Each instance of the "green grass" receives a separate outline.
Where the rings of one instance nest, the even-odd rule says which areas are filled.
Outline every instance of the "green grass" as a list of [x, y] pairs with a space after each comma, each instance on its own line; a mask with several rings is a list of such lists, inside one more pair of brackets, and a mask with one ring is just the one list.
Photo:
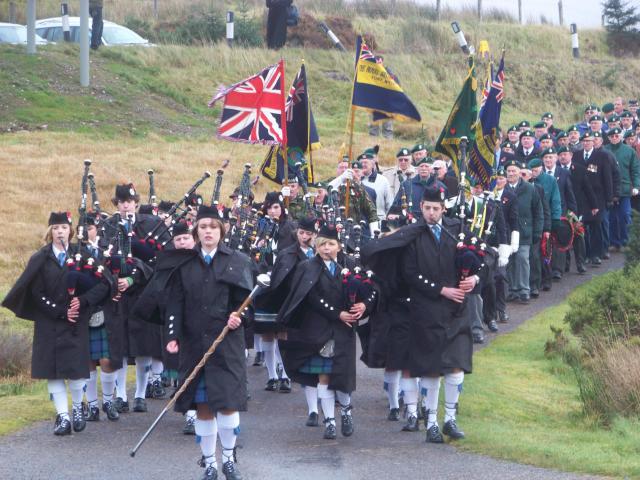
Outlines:
[[465, 392], [461, 402], [460, 421], [468, 438], [459, 444], [462, 449], [516, 462], [569, 471], [603, 475], [638, 477], [640, 473], [640, 421], [636, 419], [618, 419], [608, 428], [603, 428], [584, 415], [579, 397], [577, 382], [571, 368], [558, 359], [547, 360], [544, 356], [544, 344], [551, 336], [550, 325], [567, 329], [562, 320], [569, 306], [565, 302], [559, 306], [548, 309], [527, 322], [512, 333], [500, 336], [486, 348], [474, 356], [474, 374], [465, 378]]

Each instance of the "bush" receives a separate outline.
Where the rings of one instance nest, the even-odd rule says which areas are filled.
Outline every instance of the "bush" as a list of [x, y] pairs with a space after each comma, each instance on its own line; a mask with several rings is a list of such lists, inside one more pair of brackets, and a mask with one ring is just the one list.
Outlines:
[[640, 264], [640, 222], [637, 213], [633, 218], [633, 220], [629, 229], [629, 241], [627, 245], [627, 249], [625, 252], [625, 272], [628, 272], [636, 266]]
[[30, 370], [32, 342], [30, 336], [24, 333], [9, 330], [6, 325], [2, 325], [0, 331], [0, 377], [13, 377], [27, 374]]
[[625, 271], [612, 272], [596, 279], [570, 297], [569, 302], [570, 309], [564, 319], [570, 326], [572, 332], [584, 338], [604, 335], [612, 339], [620, 337], [627, 338], [640, 335], [640, 298], [634, 287], [640, 283], [640, 265], [636, 265]]

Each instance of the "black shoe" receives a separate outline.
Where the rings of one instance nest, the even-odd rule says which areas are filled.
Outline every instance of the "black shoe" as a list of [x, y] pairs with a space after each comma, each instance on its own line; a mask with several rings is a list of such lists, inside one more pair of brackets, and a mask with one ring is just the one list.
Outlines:
[[256, 352], [254, 359], [253, 366], [260, 366], [264, 365], [264, 352]]
[[482, 331], [476, 331], [472, 332], [473, 343], [476, 344], [482, 344], [485, 342], [484, 335]]
[[388, 415], [387, 420], [390, 421], [399, 421], [400, 417], [400, 409], [398, 408], [391, 408]]
[[553, 272], [552, 277], [553, 280], [558, 280], [558, 281], [562, 279], [562, 272], [558, 271], [554, 271], [556, 272]]
[[102, 408], [105, 413], [106, 413], [108, 420], [112, 421], [116, 421], [119, 420], [119, 414], [113, 402], [111, 401], [104, 401], [103, 404]]
[[147, 405], [145, 399], [141, 398], [135, 398], [134, 400], [134, 404], [133, 411], [136, 412], [147, 412]]
[[166, 394], [165, 388], [162, 385], [161, 381], [158, 379], [153, 381], [152, 388], [152, 398], [159, 399], [164, 398]]
[[335, 424], [333, 422], [336, 420], [333, 418], [328, 418], [324, 420], [325, 426], [325, 431], [323, 437], [325, 439], [336, 439], [337, 437], [337, 433]]
[[506, 299], [507, 302], [513, 302], [518, 301], [520, 297], [516, 294], [509, 294]]
[[591, 266], [596, 268], [600, 266], [602, 263], [601, 259], [597, 257], [591, 259]]
[[433, 424], [427, 431], [426, 436], [426, 443], [435, 443], [439, 444], [444, 443], [444, 439], [437, 424]]
[[417, 416], [411, 415], [408, 418], [407, 423], [402, 427], [402, 431], [409, 432], [415, 432], [419, 431], [419, 424]]
[[[354, 431], [354, 427], [352, 415], [349, 413], [342, 413], [341, 418], [341, 432], [342, 436], [347, 437], [351, 436]], [[347, 411], [351, 411], [351, 406], [349, 406]]]
[[62, 436], [71, 434], [71, 423], [68, 418], [61, 415], [57, 415], [54, 426], [54, 435]]
[[268, 391], [276, 391], [278, 388], [279, 384], [279, 380], [277, 379], [269, 379], [266, 385], [265, 390]]
[[89, 406], [88, 408], [89, 410], [87, 415], [86, 416], [86, 421], [91, 422], [96, 422], [100, 420], [100, 409], [96, 406]]
[[508, 323], [510, 318], [508, 314], [505, 312], [498, 312], [498, 319], [499, 323]]
[[533, 298], [538, 298], [539, 296], [539, 290], [534, 288], [535, 289], [531, 289], [530, 293], [530, 297]]
[[172, 383], [172, 379], [170, 377], [166, 376], [162, 376], [161, 379], [162, 386], [166, 388], [171, 387]]
[[145, 398], [153, 398], [153, 384], [151, 383], [147, 383], [145, 391]]
[[527, 295], [521, 295], [518, 300], [520, 304], [528, 304], [530, 299], [531, 298]]
[[128, 413], [129, 411], [129, 406], [128, 401], [124, 401], [121, 397], [117, 397], [114, 402], [115, 407], [117, 412], [120, 413]]
[[543, 284], [542, 289], [542, 290], [546, 292], [546, 291], [550, 291], [551, 289], [551, 285], [550, 283], [548, 284]]
[[447, 421], [444, 425], [442, 432], [453, 440], [456, 440], [465, 438], [464, 432], [459, 429], [455, 420], [454, 419]]
[[605, 252], [602, 257], [602, 259], [606, 260], [610, 259], [610, 254], [607, 252]]
[[577, 268], [578, 273], [580, 274], [584, 274], [588, 271], [587, 270], [584, 266], [585, 265], [578, 265]]
[[496, 333], [499, 331], [498, 322], [497, 324], [496, 320], [491, 320], [488, 324], [488, 328], [491, 332]]
[[187, 417], [183, 429], [183, 434], [188, 435], [195, 435], [195, 417]]
[[218, 475], [217, 470], [214, 466], [210, 466], [205, 468], [205, 471], [201, 480], [218, 480]]
[[242, 476], [236, 465], [234, 461], [228, 460], [230, 461], [225, 462], [223, 466], [223, 472], [225, 476], [226, 480], [242, 480]]
[[278, 389], [280, 393], [290, 393], [291, 391], [291, 383], [290, 379], [286, 378], [279, 380], [279, 387]]
[[308, 418], [306, 422], [306, 426], [310, 427], [314, 427], [318, 426], [318, 413], [314, 412], [311, 412], [308, 417]]
[[72, 413], [72, 423], [74, 432], [79, 432], [83, 431], [86, 427], [86, 420], [81, 407], [79, 408], [73, 408]]

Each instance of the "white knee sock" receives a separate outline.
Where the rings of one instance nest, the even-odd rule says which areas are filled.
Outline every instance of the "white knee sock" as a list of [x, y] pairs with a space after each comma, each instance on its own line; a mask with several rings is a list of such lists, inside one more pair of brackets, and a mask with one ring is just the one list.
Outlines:
[[57, 414], [69, 419], [68, 408], [67, 392], [66, 387], [64, 380], [48, 380], [47, 385], [50, 398], [54, 404], [55, 409]]
[[349, 393], [344, 392], [335, 390], [335, 394], [337, 399], [340, 405], [341, 409], [341, 415], [351, 415], [351, 397]]
[[86, 383], [86, 379], [77, 379], [75, 380], [68, 380], [69, 389], [71, 393], [72, 401], [72, 405], [74, 409], [82, 409], [82, 401], [84, 390]]
[[456, 416], [456, 406], [461, 392], [464, 379], [464, 372], [459, 372], [455, 373], [447, 374], [444, 376], [445, 396], [445, 423], [450, 420], [455, 420]]
[[163, 363], [161, 359], [152, 358], [151, 365], [152, 380], [154, 381], [158, 380], [158, 382], [161, 378], [161, 375], [164, 369]]
[[420, 381], [421, 385], [425, 392], [424, 403], [425, 407], [428, 411], [427, 428], [430, 428], [433, 424], [437, 425], [437, 414], [440, 385], [440, 377], [422, 377]]
[[85, 392], [87, 403], [91, 406], [97, 406], [97, 370], [92, 370], [88, 379], [86, 379], [86, 392]]
[[263, 351], [262, 342], [262, 338], [260, 334], [254, 334], [254, 350], [257, 354], [257, 352], [261, 352]]
[[239, 433], [239, 424], [240, 420], [238, 411], [228, 415], [218, 412], [216, 416], [218, 425], [218, 436], [219, 434], [222, 450], [222, 464], [226, 463], [229, 461], [235, 461], [234, 454], [234, 450], [236, 443], [237, 434]]
[[400, 369], [395, 371], [384, 371], [384, 388], [387, 393], [389, 404], [389, 409], [399, 408], [399, 382], [401, 377], [401, 373]]
[[308, 409], [309, 414], [314, 413], [318, 413], [318, 391], [316, 387], [305, 386], [304, 391], [307, 403]]
[[126, 384], [128, 365], [127, 364], [127, 358], [123, 358], [123, 367], [116, 371], [116, 393], [117, 397], [122, 398], [123, 401], [127, 401], [127, 397]]
[[287, 379], [289, 378], [287, 374], [286, 373], [280, 351], [278, 342], [277, 340], [273, 343], [275, 343], [275, 352], [274, 350], [275, 355], [276, 369], [278, 364], [279, 365], [281, 366], [281, 378], [283, 379]]
[[399, 381], [399, 386], [404, 393], [404, 401], [407, 408], [407, 414], [409, 417], [413, 416], [413, 417], [417, 416], [417, 406], [418, 396], [417, 383], [416, 378], [401, 378]]
[[135, 357], [136, 373], [136, 387], [135, 398], [145, 398], [145, 393], [152, 361], [150, 357]]
[[215, 455], [217, 435], [217, 423], [215, 418], [210, 420], [203, 420], [196, 418], [194, 424], [196, 436], [196, 442], [199, 443], [205, 463], [205, 467], [212, 466], [217, 469], [217, 464]]
[[333, 419], [331, 423], [335, 424], [335, 392], [329, 389], [327, 385], [318, 384], [317, 388], [318, 396], [321, 402], [323, 413], [325, 420], [329, 419]]
[[278, 377], [276, 369], [275, 350], [275, 342], [271, 341], [266, 341], [262, 340], [262, 347], [264, 354], [265, 361], [265, 365], [268, 371], [269, 379], [277, 379]]
[[113, 397], [114, 386], [116, 379], [117, 373], [115, 372], [108, 373], [101, 369], [100, 376], [102, 388], [102, 398], [103, 404], [108, 401], [112, 401]]

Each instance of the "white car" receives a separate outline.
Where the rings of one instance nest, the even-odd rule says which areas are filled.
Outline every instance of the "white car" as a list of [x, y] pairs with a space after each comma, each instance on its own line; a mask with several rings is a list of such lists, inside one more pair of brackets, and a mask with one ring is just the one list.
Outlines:
[[[125, 27], [109, 21], [103, 20], [102, 44], [106, 46], [121, 45], [131, 45], [152, 46], [148, 40], [143, 38], [133, 31]], [[62, 27], [62, 17], [55, 17], [36, 21], [36, 33], [48, 41], [63, 42], [64, 38]], [[69, 17], [70, 37], [72, 42], [79, 43], [80, 31], [80, 17]], [[89, 21], [89, 36], [91, 33], [91, 18]]]
[[[0, 22], [0, 44], [27, 44], [27, 28], [23, 25], [8, 23], [4, 23]], [[45, 45], [50, 43], [36, 34], [36, 38], [35, 40], [37, 45]]]

